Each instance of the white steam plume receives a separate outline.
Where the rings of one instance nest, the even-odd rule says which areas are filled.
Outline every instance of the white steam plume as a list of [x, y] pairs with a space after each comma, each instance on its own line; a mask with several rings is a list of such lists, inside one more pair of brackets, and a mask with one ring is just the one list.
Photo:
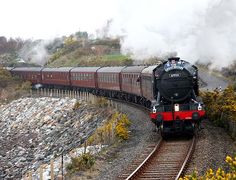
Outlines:
[[24, 46], [19, 53], [20, 56], [25, 62], [37, 64], [43, 66], [47, 61], [49, 55], [48, 54], [46, 47], [47, 44], [49, 44], [49, 41], [41, 40], [33, 41], [29, 40]]
[[123, 0], [116, 16], [114, 17], [112, 26], [110, 31], [111, 35], [120, 35], [124, 36], [122, 47], [122, 51], [125, 53], [133, 52], [134, 58], [141, 59], [156, 56], [160, 57], [170, 52], [177, 52], [180, 57], [189, 61], [194, 62], [198, 60], [202, 62], [212, 62], [214, 67], [221, 67], [229, 65], [232, 61], [236, 59], [236, 52], [234, 49], [236, 46], [236, 0], [150, 0], [146, 1], [128, 0], [130, 1]]

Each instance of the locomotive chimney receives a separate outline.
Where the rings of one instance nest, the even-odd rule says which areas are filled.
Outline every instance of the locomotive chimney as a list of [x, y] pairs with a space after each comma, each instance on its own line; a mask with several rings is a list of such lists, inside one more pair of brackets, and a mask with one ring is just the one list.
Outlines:
[[169, 59], [167, 60], [171, 62], [172, 60], [179, 61], [180, 59], [180, 57], [169, 57], [171, 58], [167, 58]]

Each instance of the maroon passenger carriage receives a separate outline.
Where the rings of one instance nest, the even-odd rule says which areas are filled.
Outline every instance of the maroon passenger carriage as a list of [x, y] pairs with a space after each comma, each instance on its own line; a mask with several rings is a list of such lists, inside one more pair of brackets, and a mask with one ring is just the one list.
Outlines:
[[42, 82], [42, 77], [41, 72], [43, 68], [39, 67], [15, 67], [17, 68], [13, 68], [9, 71], [11, 72], [13, 76], [16, 76], [27, 81], [29, 81], [33, 84], [41, 84]]
[[70, 74], [70, 70], [73, 68], [71, 67], [62, 67], [58, 68], [43, 68], [42, 71], [42, 84], [51, 87], [65, 87], [71, 86], [71, 82], [70, 81], [71, 79]]
[[122, 80], [121, 79], [121, 71], [126, 67], [103, 67], [97, 70], [97, 84], [98, 94], [104, 96], [116, 98], [120, 98], [121, 94], [120, 92], [122, 91], [121, 84]]
[[156, 101], [157, 93], [155, 85], [154, 71], [158, 66], [159, 65], [155, 65], [153, 66], [149, 66], [142, 70], [141, 75], [141, 79], [140, 77], [141, 83], [141, 88], [142, 96], [144, 100], [145, 106], [149, 107], [153, 105]]
[[78, 89], [81, 90], [95, 93], [95, 91], [97, 87], [97, 80], [96, 82], [97, 76], [97, 72], [100, 67], [76, 67], [70, 70], [71, 83], [71, 85], [74, 89]]
[[131, 66], [124, 68], [121, 72], [121, 88], [123, 93], [123, 97], [125, 100], [137, 103], [141, 103], [142, 99], [142, 95], [140, 79], [141, 74], [142, 70], [147, 66]]

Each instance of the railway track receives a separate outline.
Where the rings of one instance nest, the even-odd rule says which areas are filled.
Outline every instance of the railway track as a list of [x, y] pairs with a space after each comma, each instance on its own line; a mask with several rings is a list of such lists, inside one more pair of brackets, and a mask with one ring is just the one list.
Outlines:
[[[194, 149], [195, 143], [195, 137], [191, 138], [193, 139], [187, 140], [169, 140], [165, 141], [161, 139], [157, 144], [152, 144], [147, 147], [142, 153], [123, 173], [123, 174], [118, 177], [118, 179], [123, 179], [127, 180], [136, 179], [158, 179], [162, 180], [166, 179], [178, 179], [182, 173], [186, 164], [190, 157]], [[142, 110], [147, 113], [151, 110], [143, 106], [134, 103], [128, 102], [129, 105], [133, 106]], [[124, 101], [112, 98], [107, 98], [113, 101], [124, 103]]]
[[166, 140], [168, 141], [161, 140], [155, 145], [151, 145], [147, 147], [137, 159], [133, 161], [129, 167], [117, 178], [122, 179], [128, 180], [135, 179], [169, 180], [174, 179], [179, 179], [185, 167], [193, 152], [196, 140], [194, 136], [192, 139]]

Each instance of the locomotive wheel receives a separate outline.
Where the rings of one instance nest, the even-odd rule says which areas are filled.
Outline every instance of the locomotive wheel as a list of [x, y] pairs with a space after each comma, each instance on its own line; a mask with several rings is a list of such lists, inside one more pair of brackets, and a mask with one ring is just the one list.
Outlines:
[[159, 128], [160, 128], [160, 133], [163, 139], [166, 139], [166, 133], [164, 131], [164, 127], [163, 122], [162, 122]]
[[167, 133], [166, 133], [162, 131], [161, 130], [161, 135], [163, 140], [166, 140], [167, 138]]

